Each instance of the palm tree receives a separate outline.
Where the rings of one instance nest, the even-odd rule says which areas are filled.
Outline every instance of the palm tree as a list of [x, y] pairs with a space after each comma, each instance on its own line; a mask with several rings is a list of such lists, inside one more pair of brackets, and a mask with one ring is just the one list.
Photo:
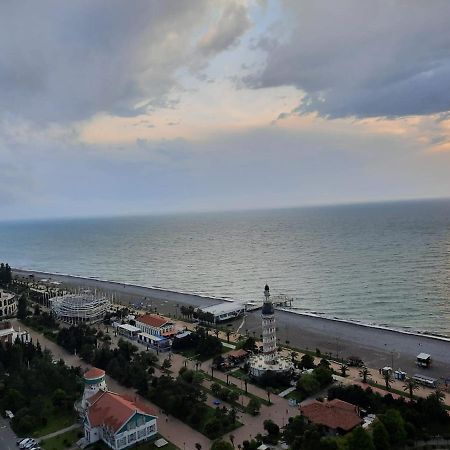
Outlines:
[[342, 377], [345, 377], [346, 375], [347, 369], [348, 371], [348, 366], [344, 364], [341, 364], [340, 369]]
[[363, 381], [363, 383], [367, 384], [367, 379], [371, 377], [372, 375], [366, 366], [362, 366], [364, 367], [359, 371], [359, 375], [360, 375]]
[[235, 436], [232, 434], [230, 434], [229, 436], [230, 442], [232, 443], [233, 449], [235, 446], [234, 447], [234, 442]]
[[413, 396], [414, 390], [416, 390], [418, 389], [418, 385], [416, 381], [413, 378], [409, 377], [405, 379], [405, 383], [403, 386], [403, 390], [405, 391], [409, 391], [409, 396], [411, 403], [413, 400]]
[[247, 391], [249, 378], [247, 375], [244, 377], [243, 378], [245, 389], [245, 393], [247, 394], [248, 392]]
[[392, 377], [390, 371], [386, 370], [387, 371], [383, 372], [383, 378], [385, 382], [386, 389], [389, 390], [390, 390], [390, 382], [392, 381]]
[[292, 351], [290, 355], [291, 357], [292, 362], [295, 366], [297, 355], [298, 357], [298, 353], [294, 351]]

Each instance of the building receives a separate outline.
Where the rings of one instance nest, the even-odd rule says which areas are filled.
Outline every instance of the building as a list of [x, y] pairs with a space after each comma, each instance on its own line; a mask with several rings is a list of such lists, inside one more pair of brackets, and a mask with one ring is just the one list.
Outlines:
[[119, 335], [123, 336], [129, 339], [135, 340], [137, 339], [140, 332], [141, 332], [140, 328], [134, 326], [129, 324], [122, 324], [115, 322], [114, 321], [113, 326], [113, 327]]
[[107, 390], [104, 371], [97, 368], [92, 368], [84, 374], [85, 386], [80, 412], [83, 420], [84, 434], [82, 445], [86, 446], [101, 440], [109, 447], [114, 450], [121, 450], [150, 439], [157, 434], [157, 417], [152, 409], [140, 402]]
[[360, 416], [358, 407], [350, 403], [337, 399], [333, 399], [332, 401], [320, 402], [316, 400], [306, 405], [300, 407], [300, 414], [305, 417], [308, 422], [327, 428], [330, 434], [344, 434], [352, 430], [363, 423], [363, 420]]
[[200, 309], [203, 313], [207, 313], [211, 314], [214, 318], [212, 323], [222, 322], [228, 320], [233, 319], [240, 316], [244, 314], [246, 309], [245, 305], [241, 303], [231, 301], [227, 301], [219, 304], [201, 308]]
[[0, 289], [0, 318], [5, 317], [14, 317], [17, 313], [17, 300], [15, 294], [8, 293]]
[[20, 331], [22, 330], [16, 331], [12, 326], [11, 322], [7, 321], [2, 321], [4, 322], [0, 322], [0, 345], [4, 345], [8, 343], [11, 344], [15, 342], [18, 338], [21, 342], [28, 342], [30, 339], [29, 333], [26, 331]]
[[110, 307], [110, 300], [103, 296], [96, 296], [88, 292], [77, 294], [69, 294], [52, 298], [50, 301], [52, 311], [58, 319], [71, 324], [86, 323], [95, 323], [103, 320], [104, 316]]
[[146, 314], [135, 319], [136, 325], [142, 332], [152, 336], [169, 337], [175, 335], [175, 324], [169, 319], [163, 316], [155, 314]]
[[268, 285], [266, 284], [264, 292], [264, 303], [263, 303], [261, 316], [262, 320], [262, 328], [263, 344], [262, 353], [254, 355], [250, 358], [250, 371], [251, 375], [258, 377], [269, 371], [280, 373], [285, 373], [290, 372], [294, 368], [291, 360], [280, 355], [277, 350], [276, 327], [275, 322], [274, 307], [270, 297], [270, 290]]

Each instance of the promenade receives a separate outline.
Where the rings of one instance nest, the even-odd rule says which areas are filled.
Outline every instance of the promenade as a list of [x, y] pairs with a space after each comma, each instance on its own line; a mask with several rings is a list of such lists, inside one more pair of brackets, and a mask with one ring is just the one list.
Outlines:
[[[361, 356], [366, 365], [376, 368], [392, 365], [406, 371], [411, 375], [417, 373], [442, 379], [450, 378], [450, 339], [403, 332], [346, 321], [330, 319], [278, 309], [276, 316], [278, 342], [284, 345], [287, 341], [293, 348], [314, 350], [318, 348], [324, 353], [329, 353], [338, 358], [345, 358], [351, 355]], [[25, 277], [32, 274], [38, 279], [47, 278], [72, 286], [80, 286], [103, 290], [112, 293], [117, 301], [123, 304], [139, 303], [144, 308], [149, 308], [172, 317], [179, 316], [179, 305], [206, 306], [220, 303], [225, 300], [191, 294], [101, 280], [40, 272], [13, 269], [14, 274]], [[261, 332], [260, 311], [256, 310], [247, 314], [244, 323], [240, 319], [233, 324], [235, 331], [239, 326], [241, 334], [247, 333], [258, 338]], [[428, 370], [418, 369], [415, 364], [416, 357], [421, 352], [432, 354], [433, 364]]]

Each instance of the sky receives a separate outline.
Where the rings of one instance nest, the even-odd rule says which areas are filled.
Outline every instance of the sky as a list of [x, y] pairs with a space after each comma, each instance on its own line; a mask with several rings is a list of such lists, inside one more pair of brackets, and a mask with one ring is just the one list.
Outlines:
[[50, 0], [16, 2], [7, 0], [0, 3], [0, 219], [11, 219], [245, 209], [438, 197], [450, 197], [450, 4], [449, 0], [189, 0], [133, 0], [79, 0], [73, 3]]

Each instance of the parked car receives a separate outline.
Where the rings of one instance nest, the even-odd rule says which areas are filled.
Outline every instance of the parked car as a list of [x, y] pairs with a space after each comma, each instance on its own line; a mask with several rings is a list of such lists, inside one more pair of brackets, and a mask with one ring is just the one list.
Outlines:
[[17, 441], [17, 444], [21, 449], [24, 448], [25, 445], [34, 440], [30, 438], [22, 438]]
[[13, 419], [14, 418], [14, 414], [9, 410], [5, 410], [4, 415], [5, 413], [5, 417], [9, 419]]

